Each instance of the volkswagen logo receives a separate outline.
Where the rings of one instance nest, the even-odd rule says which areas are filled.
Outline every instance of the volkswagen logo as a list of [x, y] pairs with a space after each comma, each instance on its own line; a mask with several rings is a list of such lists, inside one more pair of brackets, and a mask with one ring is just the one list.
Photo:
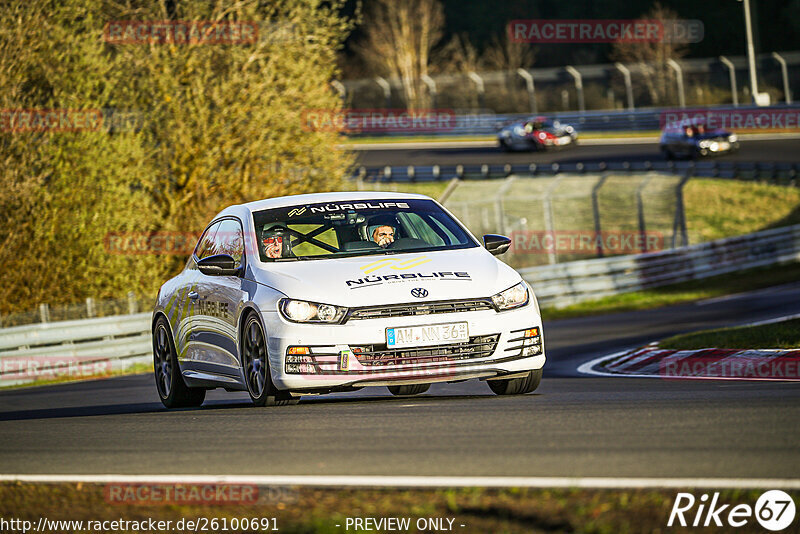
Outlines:
[[428, 292], [426, 289], [422, 288], [415, 288], [411, 290], [411, 295], [417, 298], [423, 298], [427, 296], [428, 296]]

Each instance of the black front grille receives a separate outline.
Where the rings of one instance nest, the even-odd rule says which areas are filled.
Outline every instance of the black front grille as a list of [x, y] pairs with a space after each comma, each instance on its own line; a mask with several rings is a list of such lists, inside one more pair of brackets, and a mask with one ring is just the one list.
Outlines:
[[353, 320], [415, 316], [448, 313], [493, 310], [494, 306], [489, 299], [472, 299], [468, 300], [460, 300], [440, 301], [421, 303], [413, 303], [357, 308], [351, 309], [345, 321]]
[[426, 363], [488, 357], [494, 353], [500, 334], [470, 337], [469, 341], [462, 343], [429, 347], [422, 347], [399, 349], [387, 349], [386, 344], [380, 344], [356, 346], [350, 347], [354, 354], [362, 365], [369, 366], [403, 365], [407, 364]]

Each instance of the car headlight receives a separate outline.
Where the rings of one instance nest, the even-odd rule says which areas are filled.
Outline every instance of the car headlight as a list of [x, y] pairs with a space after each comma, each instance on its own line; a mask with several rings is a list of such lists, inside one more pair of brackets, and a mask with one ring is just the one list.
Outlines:
[[516, 126], [515, 128], [514, 126], [514, 133], [518, 136], [525, 136], [526, 134], [526, 132], [524, 128], [520, 126]]
[[282, 315], [289, 321], [301, 323], [324, 323], [333, 324], [341, 322], [347, 311], [347, 308], [338, 306], [292, 299], [282, 299], [279, 303], [279, 309]]
[[706, 140], [705, 140], [698, 142], [698, 146], [701, 148], [707, 148], [710, 146], [710, 142]]
[[521, 281], [517, 284], [491, 297], [495, 306], [499, 311], [511, 309], [523, 306], [527, 304], [529, 299], [528, 289], [525, 283]]
[[728, 138], [729, 143], [733, 143], [737, 142], [738, 139], [736, 135], [735, 134], [731, 134]]

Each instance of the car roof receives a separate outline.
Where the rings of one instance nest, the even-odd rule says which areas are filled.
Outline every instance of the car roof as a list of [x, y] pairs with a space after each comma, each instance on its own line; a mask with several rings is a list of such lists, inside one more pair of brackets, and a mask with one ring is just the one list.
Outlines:
[[432, 200], [429, 196], [419, 194], [373, 191], [356, 191], [354, 192], [337, 192], [294, 195], [265, 199], [228, 207], [218, 214], [216, 218], [226, 215], [240, 214], [244, 210], [252, 212], [268, 209], [298, 205], [331, 202], [375, 200], [382, 199], [409, 199]]

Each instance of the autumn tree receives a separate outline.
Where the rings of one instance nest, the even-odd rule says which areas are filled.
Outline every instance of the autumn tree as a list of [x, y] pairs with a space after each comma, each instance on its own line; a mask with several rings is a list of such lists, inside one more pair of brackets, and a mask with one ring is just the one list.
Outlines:
[[375, 0], [365, 15], [364, 27], [365, 39], [355, 48], [366, 63], [371, 66], [376, 74], [398, 78], [402, 84], [406, 106], [411, 109], [422, 109], [430, 106], [429, 96], [424, 88], [423, 77], [429, 74], [432, 50], [442, 38], [445, 19], [442, 5], [436, 0], [409, 0], [405, 1], [385, 0]]

